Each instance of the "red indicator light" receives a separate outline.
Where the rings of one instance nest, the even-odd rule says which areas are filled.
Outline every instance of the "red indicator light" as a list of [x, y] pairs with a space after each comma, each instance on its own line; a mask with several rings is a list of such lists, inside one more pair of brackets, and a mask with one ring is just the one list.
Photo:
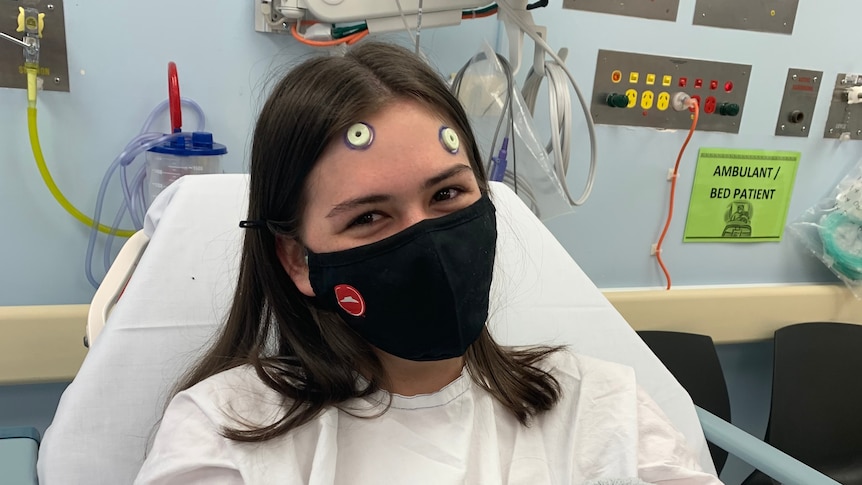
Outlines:
[[696, 79], [695, 82], [694, 87], [699, 89], [700, 88], [703, 86], [703, 80], [701, 79]]
[[710, 88], [711, 90], [715, 90], [718, 88], [718, 84], [719, 84], [717, 80], [713, 80], [711, 81], [710, 82]]
[[679, 80], [679, 87], [683, 87], [683, 88], [687, 86], [687, 78], [685, 77], [680, 77]]
[[732, 81], [727, 81], [724, 86], [724, 90], [729, 93], [730, 92], [732, 91], [734, 86]]

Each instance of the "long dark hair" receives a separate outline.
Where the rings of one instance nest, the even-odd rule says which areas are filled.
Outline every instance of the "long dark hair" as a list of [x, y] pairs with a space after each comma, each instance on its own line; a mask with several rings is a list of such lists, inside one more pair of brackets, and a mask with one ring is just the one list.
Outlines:
[[[295, 287], [276, 254], [277, 237], [297, 237], [305, 201], [312, 196], [305, 189], [306, 178], [327, 145], [354, 123], [378, 111], [398, 98], [419, 102], [450, 124], [458, 133], [482, 192], [488, 192], [487, 180], [476, 143], [463, 108], [436, 72], [406, 49], [384, 43], [364, 42], [350, 49], [345, 55], [313, 58], [297, 66], [278, 83], [262, 109], [255, 128], [251, 156], [248, 220], [280, 221], [278, 228], [246, 231], [235, 296], [225, 326], [202, 360], [186, 374], [176, 391], [182, 391], [215, 374], [246, 364], [254, 367], [260, 380], [285, 398], [285, 414], [277, 421], [264, 427], [222, 430], [225, 437], [241, 441], [262, 441], [277, 437], [315, 418], [323, 409], [375, 392], [387, 381], [384, 369], [370, 346], [336, 314], [319, 309]], [[559, 382], [536, 364], [557, 348], [539, 347], [519, 350], [498, 346], [486, 329], [465, 354], [466, 365], [474, 381], [488, 391], [526, 425], [533, 415], [551, 408], [560, 398]], [[370, 385], [357, 390], [356, 369], [366, 372]]]

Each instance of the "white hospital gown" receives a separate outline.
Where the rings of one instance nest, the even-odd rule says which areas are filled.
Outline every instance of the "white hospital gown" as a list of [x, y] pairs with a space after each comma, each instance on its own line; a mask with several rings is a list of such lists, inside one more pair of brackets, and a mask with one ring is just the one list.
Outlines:
[[[278, 438], [260, 443], [233, 442], [219, 435], [221, 426], [237, 426], [232, 417], [241, 417], [245, 422], [268, 423], [281, 413], [280, 396], [262, 383], [250, 366], [240, 367], [218, 374], [177, 395], [170, 403], [136, 484], [269, 484], [348, 485], [545, 484], [578, 484], [600, 478], [637, 478], [653, 484], [721, 484], [717, 478], [702, 471], [680, 432], [676, 431], [656, 404], [637, 386], [632, 368], [561, 351], [549, 357], [545, 364], [563, 387], [562, 398], [553, 409], [538, 416], [528, 427], [522, 426], [512, 414], [472, 380], [467, 372], [437, 393], [408, 397], [393, 395], [391, 408], [380, 417], [365, 419], [332, 407], [314, 420]], [[374, 399], [353, 400], [353, 413], [374, 414], [383, 392]]]

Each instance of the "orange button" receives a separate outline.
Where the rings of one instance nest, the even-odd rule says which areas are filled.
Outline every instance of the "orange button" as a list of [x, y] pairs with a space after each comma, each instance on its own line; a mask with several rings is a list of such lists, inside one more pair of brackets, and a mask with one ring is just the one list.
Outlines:
[[612, 78], [612, 82], [616, 83], [620, 82], [622, 78], [622, 74], [620, 70], [613, 70], [611, 78]]

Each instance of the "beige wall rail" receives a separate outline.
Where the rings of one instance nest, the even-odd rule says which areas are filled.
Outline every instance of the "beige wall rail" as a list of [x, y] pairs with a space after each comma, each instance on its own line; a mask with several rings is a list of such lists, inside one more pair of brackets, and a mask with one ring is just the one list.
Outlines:
[[636, 330], [672, 330], [710, 335], [716, 343], [739, 343], [770, 339], [778, 328], [795, 323], [826, 321], [862, 324], [862, 300], [855, 299], [845, 286], [833, 285], [788, 285], [784, 286], [736, 286], [675, 289], [670, 291], [658, 290], [607, 290], [603, 293], [616, 308]]
[[12, 306], [0, 307], [0, 384], [70, 381], [76, 374], [86, 354], [86, 348], [82, 345], [89, 305], [46, 305], [44, 306]]
[[[734, 343], [770, 339], [775, 330], [788, 324], [812, 321], [835, 321], [862, 324], [862, 301], [855, 299], [845, 287], [836, 285], [789, 285], [785, 286], [737, 286], [681, 288], [668, 291], [651, 289], [607, 290], [603, 293], [636, 330], [674, 330], [710, 335], [718, 343]], [[28, 306], [0, 307], [0, 384], [69, 381], [75, 376], [87, 352], [82, 342], [89, 305], [51, 305], [47, 306]]]

